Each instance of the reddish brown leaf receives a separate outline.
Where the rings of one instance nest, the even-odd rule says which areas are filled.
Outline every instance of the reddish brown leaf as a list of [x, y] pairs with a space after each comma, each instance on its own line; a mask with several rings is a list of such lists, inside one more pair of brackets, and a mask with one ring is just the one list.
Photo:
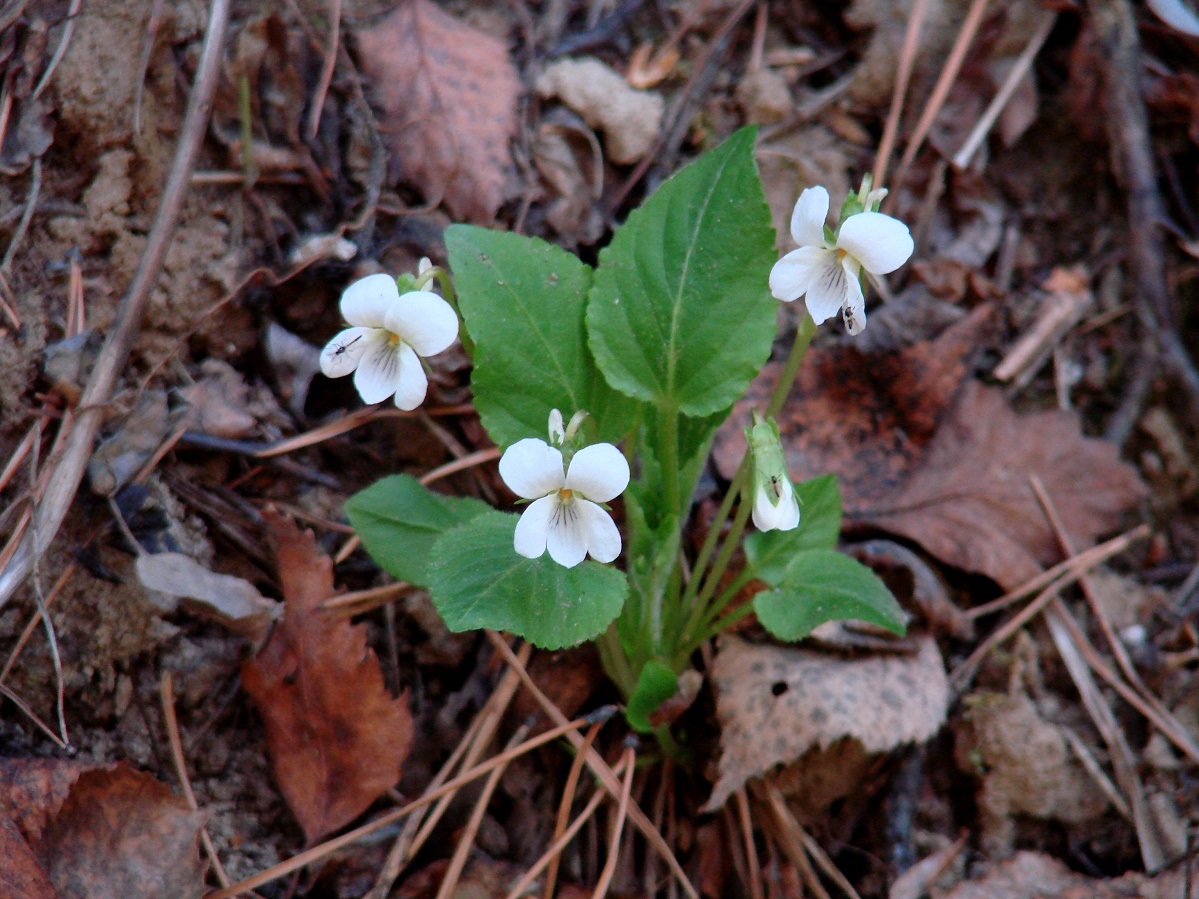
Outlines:
[[1144, 486], [1132, 467], [1120, 461], [1118, 447], [1104, 440], [1082, 437], [1075, 414], [1055, 411], [1017, 416], [999, 390], [970, 382], [918, 467], [899, 488], [853, 514], [856, 520], [908, 537], [939, 558], [958, 567], [988, 575], [1008, 590], [1036, 575], [1043, 565], [1060, 560], [1060, 546], [1031, 487], [1030, 476], [1042, 480], [1068, 531], [1076, 540], [1087, 542], [1119, 525], [1121, 516], [1145, 494]]
[[398, 780], [412, 739], [412, 721], [406, 694], [395, 700], [387, 691], [376, 655], [366, 645], [365, 628], [321, 611], [320, 604], [334, 593], [331, 560], [318, 552], [313, 535], [278, 516], [268, 513], [285, 602], [283, 619], [257, 657], [243, 665], [243, 683], [263, 717], [276, 780], [310, 844], [355, 818]]
[[58, 899], [53, 887], [39, 861], [16, 825], [6, 817], [0, 814], [0, 895], [25, 899]]
[[[603, 671], [595, 647], [591, 643], [558, 651], [536, 650], [528, 666], [528, 671], [533, 680], [557, 708], [569, 719], [574, 716], [604, 679]], [[520, 690], [513, 699], [513, 720], [522, 721], [529, 716], [540, 712], [540, 707], [528, 691]], [[547, 729], [549, 725], [546, 717], [540, 714], [537, 727]]]
[[154, 778], [121, 764], [108, 768], [98, 768], [81, 775], [36, 848], [61, 899], [155, 899], [166, 896], [190, 899], [206, 893], [199, 851], [199, 830], [207, 814], [192, 810], [164, 784]]
[[399, 177], [419, 188], [431, 203], [444, 202], [453, 218], [490, 225], [505, 196], [505, 183], [513, 166], [508, 144], [516, 129], [516, 103], [521, 85], [504, 43], [450, 16], [428, 0], [405, 0], [376, 27], [358, 33], [358, 53], [362, 71], [373, 83], [375, 94], [384, 111], [381, 124]]
[[0, 895], [55, 899], [136, 899], [169, 896], [187, 899], [204, 894], [203, 867], [199, 855], [199, 831], [206, 814], [192, 810], [164, 784], [125, 765], [97, 765], [66, 760], [6, 759], [0, 763]]
[[[1120, 518], [1145, 492], [1134, 469], [1120, 461], [1115, 445], [1082, 436], [1076, 416], [1061, 411], [1017, 416], [1001, 392], [967, 379], [966, 357], [985, 318], [978, 311], [934, 340], [897, 353], [861, 353], [848, 347], [812, 352], [779, 423], [792, 475], [801, 480], [831, 471], [839, 477], [848, 524], [873, 527], [908, 537], [948, 564], [984, 574], [1010, 589], [1060, 558], [1058, 543], [1031, 488], [1030, 476], [1041, 478], [1075, 541], [1088, 541], [1118, 525]], [[718, 439], [715, 458], [723, 473], [732, 474], [743, 452], [744, 438], [738, 433], [749, 407], [742, 403]], [[778, 369], [765, 370], [754, 395], [769, 394]]]
[[48, 820], [56, 815], [77, 780], [83, 774], [101, 767], [90, 763], [53, 759], [1, 759], [0, 764], [0, 817], [10, 818], [28, 841], [38, 843]]

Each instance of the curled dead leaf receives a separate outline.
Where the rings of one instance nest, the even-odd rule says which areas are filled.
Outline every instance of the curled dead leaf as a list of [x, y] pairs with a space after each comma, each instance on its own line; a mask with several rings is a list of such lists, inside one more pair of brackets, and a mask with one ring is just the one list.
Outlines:
[[881, 654], [855, 659], [790, 647], [751, 644], [732, 636], [723, 638], [710, 675], [717, 695], [717, 713], [721, 726], [721, 754], [718, 780], [704, 811], [714, 810], [750, 778], [797, 759], [814, 746], [826, 747], [847, 736], [860, 741], [868, 752], [882, 752], [904, 743], [928, 740], [944, 722], [948, 705], [948, 685], [941, 656], [932, 637], [921, 637], [916, 655]]
[[268, 510], [265, 514], [271, 531], [285, 600], [283, 618], [260, 653], [242, 666], [243, 684], [263, 718], [274, 773], [280, 789], [311, 844], [359, 816], [377, 797], [397, 783], [412, 740], [412, 720], [406, 693], [396, 700], [388, 693], [376, 654], [367, 647], [365, 627], [321, 610], [321, 604], [334, 593], [331, 560], [318, 551], [312, 533]]

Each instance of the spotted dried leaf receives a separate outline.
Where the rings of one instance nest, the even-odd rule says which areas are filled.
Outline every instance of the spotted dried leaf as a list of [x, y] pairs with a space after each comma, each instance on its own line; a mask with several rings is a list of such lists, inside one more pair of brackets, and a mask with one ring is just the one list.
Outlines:
[[376, 27], [358, 33], [358, 54], [362, 71], [371, 82], [384, 113], [380, 123], [396, 170], [393, 174], [420, 189], [431, 203], [444, 202], [454, 219], [489, 225], [505, 197], [505, 185], [513, 167], [508, 144], [516, 129], [516, 103], [521, 85], [504, 43], [443, 12], [429, 0], [405, 0]]
[[751, 777], [762, 775], [776, 765], [793, 762], [814, 746], [826, 747], [847, 736], [860, 741], [869, 752], [882, 752], [908, 742], [928, 740], [944, 722], [948, 705], [948, 685], [941, 656], [932, 637], [920, 637], [915, 655], [878, 654], [858, 659], [794, 648], [751, 644], [734, 637], [724, 638], [712, 669], [721, 731], [719, 778], [705, 809], [714, 810]]
[[259, 654], [242, 666], [243, 683], [263, 718], [275, 776], [280, 789], [311, 844], [357, 817], [379, 796], [397, 782], [412, 740], [412, 720], [406, 694], [395, 700], [386, 689], [377, 656], [367, 647], [365, 628], [319, 608], [334, 592], [331, 560], [317, 550], [312, 532], [301, 532], [292, 522], [267, 512], [285, 600], [283, 619]]

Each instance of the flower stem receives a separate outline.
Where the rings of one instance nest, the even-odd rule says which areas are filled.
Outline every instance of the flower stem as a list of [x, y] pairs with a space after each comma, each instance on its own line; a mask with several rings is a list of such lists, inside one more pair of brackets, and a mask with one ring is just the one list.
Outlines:
[[[701, 562], [706, 566], [705, 549], [710, 553], [709, 543], [715, 546], [734, 499], [745, 490], [753, 460], [747, 451], [713, 523], [695, 567], [692, 584], [698, 583], [702, 577], [703, 583], [688, 619], [688, 632], [697, 620], [702, 621], [708, 618], [707, 606], [726, 570], [742, 534], [752, 507], [752, 497], [743, 496], [730, 530], [710, 570], [704, 575]], [[797, 328], [794, 341], [763, 417], [770, 418], [777, 416], [790, 392], [804, 357], [817, 327], [806, 310]]]

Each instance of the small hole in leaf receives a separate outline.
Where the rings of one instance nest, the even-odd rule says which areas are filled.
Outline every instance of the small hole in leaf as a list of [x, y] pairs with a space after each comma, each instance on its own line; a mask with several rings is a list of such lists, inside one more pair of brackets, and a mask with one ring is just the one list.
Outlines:
[[777, 697], [787, 692], [788, 688], [788, 683], [781, 681], [773, 683], [771, 690], [772, 694]]

